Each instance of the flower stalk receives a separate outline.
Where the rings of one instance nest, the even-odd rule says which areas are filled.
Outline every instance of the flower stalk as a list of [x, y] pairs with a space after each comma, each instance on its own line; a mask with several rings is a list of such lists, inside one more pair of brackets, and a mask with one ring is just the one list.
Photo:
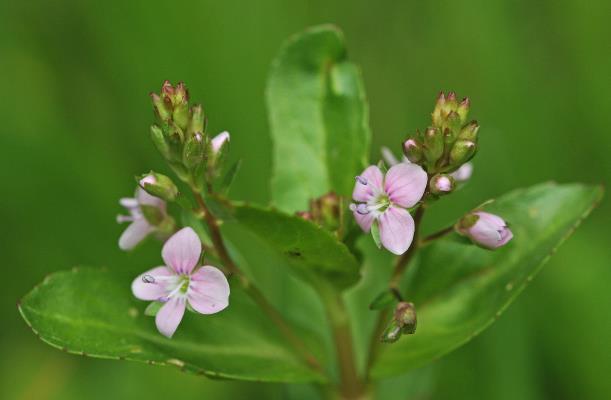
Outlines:
[[304, 343], [289, 325], [278, 311], [267, 299], [264, 295], [241, 271], [230, 256], [221, 233], [218, 222], [212, 214], [206, 204], [201, 194], [197, 191], [193, 189], [193, 194], [199, 207], [204, 220], [208, 228], [214, 248], [225, 269], [227, 274], [235, 276], [245, 291], [277, 327], [283, 335], [308, 366], [320, 373], [324, 373], [320, 363], [314, 355], [309, 351]]

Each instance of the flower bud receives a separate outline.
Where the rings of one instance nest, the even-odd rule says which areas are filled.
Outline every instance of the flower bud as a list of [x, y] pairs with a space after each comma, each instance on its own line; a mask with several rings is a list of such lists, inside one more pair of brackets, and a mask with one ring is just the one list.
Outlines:
[[331, 231], [335, 231], [339, 229], [340, 221], [340, 198], [335, 192], [330, 192], [310, 202], [310, 214], [313, 221], [325, 229]]
[[422, 145], [416, 140], [411, 138], [406, 140], [403, 144], [403, 150], [405, 155], [410, 162], [414, 163], [418, 163], [423, 159], [423, 154]]
[[446, 99], [444, 93], [440, 92], [437, 98], [436, 104], [434, 109], [431, 115], [432, 117], [432, 121], [434, 126], [441, 126], [443, 119], [445, 116]]
[[461, 124], [464, 124], [467, 118], [470, 107], [470, 102], [469, 98], [465, 97], [459, 104], [456, 111], [460, 117], [460, 120]]
[[193, 135], [198, 132], [205, 132], [204, 125], [204, 115], [202, 106], [198, 104], [191, 108], [191, 116], [188, 129], [187, 130], [187, 135]]
[[138, 183], [141, 188], [151, 195], [167, 201], [174, 201], [178, 194], [178, 190], [176, 186], [169, 177], [152, 171], [151, 172], [139, 178]]
[[413, 303], [403, 302], [399, 302], [396, 307], [392, 319], [384, 331], [381, 338], [381, 342], [391, 343], [395, 342], [404, 334], [411, 334], [415, 333], [417, 324], [417, 318], [415, 309]]
[[481, 211], [477, 211], [468, 214], [457, 223], [456, 230], [461, 234], [471, 239], [476, 244], [484, 248], [493, 250], [506, 244], [513, 238], [513, 234], [503, 219], [496, 215]]
[[401, 328], [402, 334], [411, 334], [415, 333], [417, 324], [417, 317], [415, 309], [413, 303], [407, 302], [399, 302], [395, 309], [394, 318], [398, 323]]
[[426, 159], [430, 164], [434, 164], [442, 155], [444, 150], [444, 139], [441, 131], [439, 128], [431, 127], [426, 130], [424, 137], [424, 154]]
[[437, 174], [432, 177], [429, 184], [430, 191], [434, 194], [441, 195], [448, 194], [454, 189], [455, 185], [454, 179], [449, 175], [441, 174]]
[[171, 152], [170, 147], [161, 128], [156, 125], [152, 125], [150, 129], [151, 139], [158, 150], [163, 157], [167, 160], [171, 158]]
[[461, 165], [470, 160], [474, 156], [476, 149], [476, 145], [474, 142], [467, 140], [457, 140], [454, 144], [450, 152], [449, 161], [451, 166], [456, 166]]
[[477, 122], [478, 121], [471, 121], [471, 122], [462, 128], [461, 131], [458, 136], [459, 139], [472, 141], [473, 142], [477, 142], [479, 126]]
[[401, 337], [402, 333], [401, 328], [398, 323], [393, 318], [383, 332], [380, 340], [385, 343], [393, 343], [397, 341]]
[[199, 167], [203, 164], [206, 157], [205, 151], [206, 147], [206, 139], [200, 132], [196, 132], [196, 133], [188, 138], [185, 143], [183, 150], [183, 163], [188, 170], [193, 170]]
[[150, 93], [151, 98], [153, 103], [155, 113], [160, 120], [164, 121], [168, 121], [171, 117], [171, 113], [161, 97], [155, 93]]

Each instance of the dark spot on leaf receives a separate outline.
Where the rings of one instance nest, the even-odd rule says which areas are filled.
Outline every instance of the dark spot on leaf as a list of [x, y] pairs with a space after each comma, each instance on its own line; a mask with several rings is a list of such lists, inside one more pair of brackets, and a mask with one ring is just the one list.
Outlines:
[[292, 257], [302, 257], [302, 253], [298, 250], [300, 249], [294, 249], [287, 251], [287, 254]]

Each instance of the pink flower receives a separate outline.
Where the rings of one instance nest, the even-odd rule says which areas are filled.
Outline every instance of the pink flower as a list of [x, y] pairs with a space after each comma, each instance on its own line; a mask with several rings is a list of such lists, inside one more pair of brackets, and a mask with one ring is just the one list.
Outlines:
[[513, 238], [513, 234], [503, 219], [496, 215], [481, 211], [476, 211], [465, 216], [459, 224], [459, 232], [468, 237], [475, 243], [487, 249], [495, 249], [504, 245]]
[[156, 326], [160, 333], [167, 337], [172, 337], [183, 317], [187, 304], [195, 311], [202, 314], [213, 314], [219, 312], [227, 307], [230, 290], [226, 277], [219, 269], [211, 266], [203, 266], [196, 269], [202, 252], [200, 239], [191, 227], [186, 227], [174, 234], [164, 245], [162, 251], [162, 257], [166, 265], [154, 268], [137, 277], [132, 284], [132, 292], [137, 299], [152, 301], [159, 301], [164, 303], [156, 315]]
[[389, 169], [385, 177], [377, 166], [369, 166], [361, 175], [356, 177], [356, 182], [352, 197], [357, 203], [350, 206], [357, 222], [365, 232], [369, 232], [374, 221], [379, 225], [381, 243], [387, 249], [397, 255], [402, 254], [408, 249], [413, 239], [415, 225], [412, 217], [406, 209], [415, 206], [422, 197], [427, 185], [427, 174], [421, 167], [415, 164], [399, 163]]
[[468, 163], [465, 163], [455, 171], [454, 172], [450, 174], [457, 182], [464, 182], [470, 179], [471, 176], [473, 171], [473, 164], [470, 162], [466, 162]]
[[[119, 240], [119, 247], [123, 250], [131, 250], [148, 235], [155, 231], [156, 227], [147, 220], [142, 210], [142, 206], [156, 208], [162, 216], [166, 214], [166, 205], [165, 201], [156, 197], [152, 196], [138, 186], [134, 198], [123, 198], [118, 202], [129, 211], [129, 216], [120, 215], [116, 218], [118, 223], [131, 222], [127, 229], [124, 231]], [[141, 180], [141, 182], [153, 183], [148, 176]]]
[[211, 146], [213, 153], [217, 154], [225, 144], [227, 142], [230, 140], [230, 136], [229, 132], [225, 131], [224, 131], [212, 138], [211, 142]]

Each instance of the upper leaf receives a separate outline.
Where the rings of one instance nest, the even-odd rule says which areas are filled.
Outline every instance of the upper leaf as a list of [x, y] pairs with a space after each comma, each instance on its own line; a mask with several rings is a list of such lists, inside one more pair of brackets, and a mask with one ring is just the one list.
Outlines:
[[[360, 276], [358, 263], [345, 245], [337, 240], [331, 233], [301, 218], [276, 211], [245, 205], [236, 205], [232, 210], [232, 214], [235, 219], [233, 223], [237, 224], [239, 228], [245, 229], [254, 235], [253, 239], [270, 248], [286, 260], [286, 266], [290, 267], [300, 276], [312, 282], [323, 280], [341, 289], [352, 285], [357, 282]], [[227, 221], [223, 229], [231, 228], [232, 221]], [[232, 243], [239, 250], [241, 243]]]
[[306, 209], [309, 200], [332, 190], [341, 195], [349, 196], [354, 183], [353, 177], [366, 165], [369, 152], [370, 132], [368, 125], [368, 110], [359, 68], [347, 61], [342, 33], [336, 27], [325, 25], [312, 28], [291, 38], [284, 45], [273, 63], [269, 77], [266, 93], [272, 140], [274, 144], [273, 161], [272, 197], [275, 205], [288, 212]]
[[[101, 358], [133, 360], [158, 365], [174, 365], [186, 371], [213, 377], [263, 381], [301, 382], [320, 381], [325, 378], [310, 369], [297, 357], [276, 328], [237, 285], [232, 285], [230, 306], [221, 313], [206, 316], [187, 312], [173, 339], [167, 339], [156, 331], [153, 318], [142, 315], [147, 304], [132, 297], [130, 289], [130, 277], [97, 269], [86, 268], [52, 274], [22, 299], [18, 309], [30, 327], [44, 341], [67, 352]], [[318, 339], [300, 331], [301, 337], [311, 346], [318, 344]]]
[[415, 304], [418, 316], [418, 329], [415, 335], [405, 336], [393, 345], [382, 345], [382, 351], [373, 368], [372, 375], [377, 378], [400, 373], [427, 363], [462, 345], [493, 323], [532, 279], [561, 243], [566, 240], [602, 197], [602, 188], [575, 184], [566, 185], [542, 184], [526, 189], [513, 191], [487, 206], [486, 210], [501, 216], [509, 223], [515, 238], [500, 250], [489, 251], [450, 237], [437, 241], [421, 250], [419, 256], [409, 268], [403, 289], [404, 297]]

